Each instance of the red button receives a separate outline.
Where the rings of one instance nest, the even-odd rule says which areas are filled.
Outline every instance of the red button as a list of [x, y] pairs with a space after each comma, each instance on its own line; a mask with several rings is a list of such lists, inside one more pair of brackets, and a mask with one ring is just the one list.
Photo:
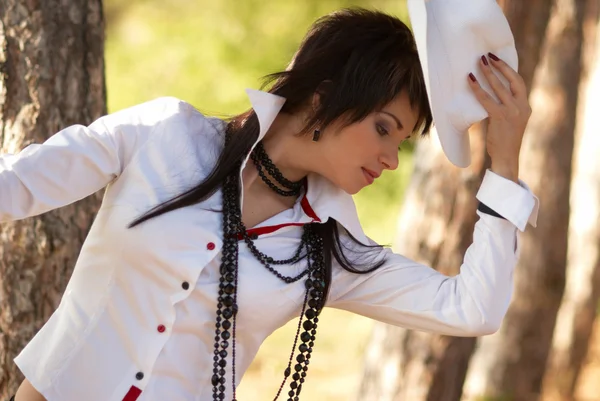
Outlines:
[[212, 242], [211, 242], [207, 244], [207, 249], [210, 250], [214, 250], [215, 248], [215, 244]]
[[159, 325], [157, 328], [158, 332], [163, 333], [166, 329], [167, 328], [163, 325]]

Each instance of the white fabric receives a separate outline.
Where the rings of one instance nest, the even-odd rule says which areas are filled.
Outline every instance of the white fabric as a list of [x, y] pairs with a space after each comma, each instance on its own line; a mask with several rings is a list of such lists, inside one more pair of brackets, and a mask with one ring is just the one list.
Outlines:
[[[18, 154], [0, 156], [0, 221], [24, 219], [71, 203], [107, 186], [103, 202], [86, 240], [59, 308], [15, 360], [22, 372], [49, 401], [121, 401], [133, 386], [142, 390], [139, 401], [211, 401], [215, 305], [222, 239], [220, 191], [201, 204], [170, 212], [129, 230], [127, 224], [155, 205], [199, 182], [212, 169], [223, 143], [223, 121], [205, 117], [187, 103], [174, 98], [161, 98], [101, 118], [89, 126], [72, 126], [60, 131], [41, 145], [31, 145]], [[474, 233], [474, 241], [457, 276], [451, 278], [385, 249], [377, 257], [387, 257], [385, 264], [373, 274], [361, 275], [349, 273], [334, 263], [329, 306], [344, 309], [400, 326], [458, 336], [480, 336], [496, 331], [509, 305], [515, 262], [516, 226], [529, 219], [537, 205], [534, 195], [518, 185], [506, 185], [504, 178], [486, 176], [478, 197], [511, 221], [480, 214]], [[237, 380], [241, 378], [265, 337], [299, 314], [305, 283], [284, 284], [259, 264], [241, 242], [240, 247], [239, 311], [237, 329]], [[352, 198], [318, 175], [309, 175], [306, 197], [293, 207], [258, 225], [263, 228], [292, 223], [312, 222], [310, 207], [321, 221], [334, 218], [360, 240], [369, 241], [361, 229]], [[298, 245], [302, 230], [300, 226], [288, 226], [258, 237], [257, 248], [278, 259], [289, 257]], [[264, 135], [283, 103], [282, 98], [262, 92], [248, 91]], [[304, 266], [284, 266], [279, 269], [286, 274], [301, 271]], [[189, 282], [189, 290], [182, 288], [182, 282]], [[136, 379], [137, 372], [144, 372], [141, 380]], [[156, 328], [165, 325], [164, 333]]]
[[[475, 123], [487, 118], [488, 114], [476, 98], [468, 84], [468, 74], [473, 72], [484, 89], [497, 100], [496, 96], [489, 86], [479, 67], [480, 57], [491, 51], [517, 71], [518, 65], [518, 58], [512, 33], [502, 10], [495, 0], [408, 0], [409, 13], [423, 71], [435, 125], [441, 145], [448, 159], [458, 167], [466, 167], [470, 165], [471, 159], [468, 128]], [[507, 81], [498, 73], [500, 80], [507, 86]]]

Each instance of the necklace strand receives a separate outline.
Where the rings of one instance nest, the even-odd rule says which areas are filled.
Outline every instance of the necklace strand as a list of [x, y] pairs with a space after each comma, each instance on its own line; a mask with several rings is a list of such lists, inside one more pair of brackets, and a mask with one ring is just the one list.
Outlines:
[[[261, 141], [255, 147], [250, 156], [257, 169], [260, 177], [271, 189], [280, 195], [285, 196], [295, 196], [299, 195], [303, 186], [303, 180], [293, 182], [284, 177], [281, 172], [272, 161], [267, 154]], [[265, 173], [264, 170], [266, 170], [279, 186], [274, 183], [269, 178]], [[285, 188], [283, 190], [278, 186]]]
[[[255, 238], [249, 235], [242, 221], [239, 203], [239, 175], [234, 173], [227, 177], [223, 186], [223, 229], [224, 237], [222, 253], [215, 325], [215, 336], [212, 383], [214, 401], [223, 401], [226, 396], [226, 372], [229, 343], [231, 339], [232, 401], [237, 401], [236, 390], [236, 333], [238, 306], [239, 238], [243, 239], [254, 256], [267, 270], [286, 283], [292, 283], [306, 276], [305, 285], [306, 289], [303, 303], [289, 361], [284, 373], [284, 378], [274, 399], [278, 399], [289, 377], [291, 377], [288, 401], [298, 401], [302, 386], [305, 380], [314, 344], [319, 314], [325, 287], [324, 274], [323, 241], [310, 224], [305, 225], [300, 244], [292, 257], [284, 260], [276, 260], [259, 251], [254, 244]], [[307, 268], [295, 277], [284, 276], [271, 266], [297, 263], [303, 259], [307, 260]], [[279, 172], [274, 165], [264, 168], [283, 186], [277, 173], [272, 174], [271, 170]], [[272, 164], [266, 153], [259, 158], [263, 164], [266, 159]], [[298, 192], [302, 189], [302, 181], [300, 181]], [[296, 363], [292, 363], [297, 350]], [[299, 339], [301, 344], [296, 348]], [[240, 164], [234, 171], [239, 170]]]

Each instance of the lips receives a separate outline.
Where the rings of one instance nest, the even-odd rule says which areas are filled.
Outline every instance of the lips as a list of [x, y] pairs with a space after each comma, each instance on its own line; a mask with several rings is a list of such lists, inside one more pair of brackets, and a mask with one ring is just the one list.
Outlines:
[[368, 184], [372, 184], [376, 178], [377, 178], [381, 175], [377, 173], [376, 173], [371, 170], [363, 168], [362, 167], [363, 173], [364, 175], [368, 183]]

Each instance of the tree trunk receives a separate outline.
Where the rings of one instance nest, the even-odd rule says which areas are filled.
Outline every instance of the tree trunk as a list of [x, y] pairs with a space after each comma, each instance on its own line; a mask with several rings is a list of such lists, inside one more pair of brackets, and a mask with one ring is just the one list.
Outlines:
[[[0, 153], [15, 153], [31, 143], [39, 143], [66, 126], [78, 123], [88, 124], [106, 112], [103, 52], [104, 23], [101, 0], [0, 0]], [[45, 322], [56, 308], [70, 275], [71, 271], [99, 204], [100, 197], [96, 195], [75, 204], [39, 217], [0, 225], [0, 399], [8, 399], [15, 391], [22, 378], [12, 360]]]
[[600, 33], [600, 2], [596, 0], [588, 0], [588, 9], [584, 26], [584, 65], [582, 81], [580, 89], [584, 103], [580, 108], [573, 166], [573, 176], [571, 188], [571, 214], [570, 218], [567, 281], [562, 303], [558, 314], [549, 366], [544, 378], [544, 394], [548, 399], [573, 400], [583, 362], [586, 357], [600, 299], [600, 177], [598, 173], [600, 169], [600, 137], [598, 133], [600, 122], [597, 105], [600, 104]]
[[538, 64], [545, 37], [546, 30], [550, 15], [551, 6], [554, 0], [498, 0], [499, 5], [503, 8], [505, 14], [510, 24], [515, 40], [517, 51], [519, 55], [519, 72], [525, 81], [528, 88], [530, 88], [533, 81], [535, 71]]
[[534, 88], [531, 94], [533, 113], [524, 142], [521, 157], [521, 175], [543, 202], [537, 230], [528, 230], [521, 239], [521, 255], [515, 274], [515, 291], [511, 305], [501, 328], [497, 334], [483, 338], [472, 362], [465, 389], [469, 399], [506, 399], [517, 401], [536, 401], [539, 397], [557, 314], [562, 298], [565, 282], [569, 210], [569, 195], [573, 144], [578, 101], [578, 91], [581, 63], [582, 24], [587, 0], [556, 0], [549, 25], [542, 59], [534, 80]]
[[[467, 248], [471, 244], [476, 215], [477, 200], [475, 196], [489, 162], [484, 149], [484, 137], [485, 125], [472, 129], [472, 165], [467, 169], [456, 169], [446, 160], [437, 141], [421, 141], [417, 146], [415, 157], [415, 169], [404, 202], [398, 225], [396, 251], [433, 267], [449, 275], [457, 274]], [[434, 335], [411, 331], [378, 323], [375, 327], [366, 352], [364, 376], [357, 400], [363, 401], [457, 401], [461, 398], [462, 387], [472, 353], [476, 344], [476, 339]], [[533, 69], [540, 57], [539, 44], [543, 42], [548, 18], [544, 18], [550, 8], [549, 1], [530, 0], [526, 3], [538, 12], [534, 15], [522, 4], [522, 0], [505, 0], [502, 5], [513, 12], [507, 14], [520, 54], [520, 69], [524, 68], [523, 76], [527, 83], [532, 81]], [[530, 27], [526, 32], [516, 29], [525, 26]]]

